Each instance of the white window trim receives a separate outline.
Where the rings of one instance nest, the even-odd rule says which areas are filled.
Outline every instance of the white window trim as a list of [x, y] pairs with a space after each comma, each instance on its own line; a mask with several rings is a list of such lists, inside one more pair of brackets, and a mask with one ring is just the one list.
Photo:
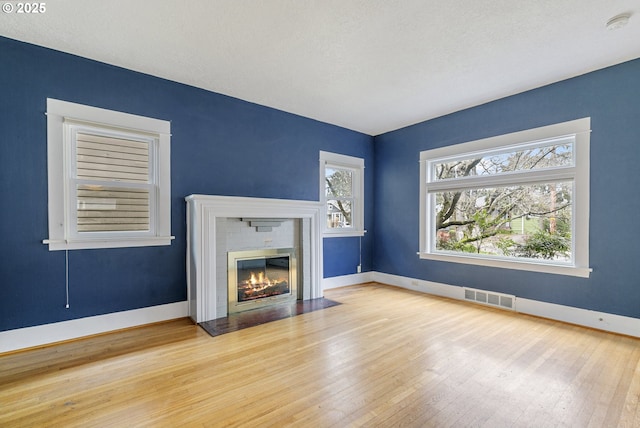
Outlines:
[[[99, 248], [112, 248], [169, 245], [174, 238], [171, 234], [170, 195], [170, 122], [162, 120], [47, 98], [47, 148], [49, 225], [49, 238], [42, 241], [49, 246], [49, 251]], [[74, 122], [111, 129], [137, 132], [154, 135], [158, 138], [156, 167], [157, 181], [154, 232], [141, 234], [123, 232], [85, 235], [81, 237], [74, 233], [70, 225], [73, 216], [70, 212], [66, 178], [71, 162], [69, 135], [66, 135], [65, 119], [69, 123]]]
[[[589, 173], [590, 117], [581, 119], [459, 144], [425, 151], [420, 153], [420, 250], [418, 254], [421, 259], [425, 259], [494, 267], [574, 276], [587, 278], [592, 270], [589, 266]], [[575, 158], [575, 166], [569, 177], [574, 180], [573, 208], [574, 236], [572, 252], [574, 257], [573, 264], [527, 261], [496, 257], [491, 257], [468, 254], [453, 254], [434, 251], [434, 228], [432, 216], [428, 216], [432, 209], [428, 191], [436, 187], [435, 183], [427, 183], [429, 160], [451, 156], [455, 156], [531, 142], [566, 136], [575, 136], [574, 154]], [[558, 179], [567, 172], [558, 171]], [[501, 178], [496, 177], [496, 184], [500, 184]]]
[[[320, 178], [319, 182], [320, 196], [320, 201], [323, 205], [324, 215], [322, 224], [324, 237], [353, 237], [364, 236], [365, 232], [364, 227], [364, 159], [330, 152], [320, 151]], [[326, 226], [327, 206], [327, 201], [325, 191], [325, 170], [327, 166], [333, 166], [337, 168], [348, 169], [354, 171], [353, 178], [353, 196], [354, 202], [352, 208], [352, 227], [347, 228], [331, 229]]]

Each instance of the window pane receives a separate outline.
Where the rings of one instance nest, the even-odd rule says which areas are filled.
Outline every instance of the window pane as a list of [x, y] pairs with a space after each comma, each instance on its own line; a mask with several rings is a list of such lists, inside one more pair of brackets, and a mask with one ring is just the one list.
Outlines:
[[327, 201], [327, 227], [331, 229], [352, 227], [352, 202], [349, 200], [332, 199]]
[[149, 142], [137, 141], [120, 138], [95, 135], [78, 132], [77, 136], [76, 145], [77, 178], [105, 181], [136, 182], [149, 182]]
[[452, 192], [443, 192], [435, 193], [435, 235], [436, 250], [507, 257], [518, 257], [567, 262], [572, 260], [571, 250], [572, 246], [572, 182], [557, 183], [474, 189]]
[[479, 176], [492, 175], [518, 171], [535, 170], [573, 165], [573, 137], [552, 144], [506, 152], [496, 152], [434, 164], [434, 180], [440, 180], [470, 176]]
[[148, 189], [108, 187], [93, 185], [77, 185], [77, 232], [129, 231], [148, 231], [150, 226], [149, 215], [149, 193]]
[[325, 172], [325, 189], [327, 198], [334, 197], [353, 197], [353, 173], [351, 170], [326, 167]]

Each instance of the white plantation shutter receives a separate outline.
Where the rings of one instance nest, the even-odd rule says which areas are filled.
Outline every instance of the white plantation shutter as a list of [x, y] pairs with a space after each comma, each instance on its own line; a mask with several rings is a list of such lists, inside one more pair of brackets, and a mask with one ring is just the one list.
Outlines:
[[144, 231], [149, 230], [150, 225], [149, 210], [149, 191], [144, 189], [129, 189], [91, 185], [77, 185], [77, 232], [116, 231], [130, 231], [139, 230]]
[[[150, 191], [148, 187], [143, 188], [131, 187], [126, 183], [150, 183], [149, 165], [151, 141], [140, 141], [117, 136], [96, 135], [77, 131], [76, 136], [76, 178], [84, 182], [88, 181], [94, 184], [76, 184], [77, 232], [150, 231]], [[109, 185], [100, 185], [101, 182], [110, 182]]]
[[76, 174], [77, 178], [133, 182], [149, 182], [149, 142], [129, 140], [122, 138], [92, 135], [78, 132], [76, 140], [76, 151], [77, 157]]

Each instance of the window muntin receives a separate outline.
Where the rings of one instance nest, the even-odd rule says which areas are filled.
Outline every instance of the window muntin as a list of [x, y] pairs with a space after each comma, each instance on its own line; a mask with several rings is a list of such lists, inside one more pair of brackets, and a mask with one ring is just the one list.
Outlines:
[[157, 245], [169, 245], [173, 238], [170, 233], [170, 122], [56, 100], [47, 99], [49, 196], [49, 239], [45, 240], [50, 250], [123, 247]]
[[364, 163], [363, 159], [320, 151], [320, 193], [321, 201], [325, 206], [326, 222], [324, 226], [325, 236], [362, 236], [364, 232], [363, 197], [363, 181]]
[[589, 276], [588, 255], [589, 118], [428, 151], [421, 152], [421, 258], [583, 276]]

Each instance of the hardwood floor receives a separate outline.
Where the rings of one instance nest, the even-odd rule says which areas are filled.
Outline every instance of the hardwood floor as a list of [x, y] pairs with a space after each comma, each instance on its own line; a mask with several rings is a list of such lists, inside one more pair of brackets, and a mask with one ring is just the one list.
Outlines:
[[415, 426], [420, 427], [475, 426], [498, 427], [640, 427], [640, 340], [471, 304], [439, 298], [378, 284], [369, 284], [325, 291], [325, 297], [343, 304], [215, 337], [184, 319], [42, 348], [0, 356], [0, 427], [46, 426], [69, 427], [201, 426], [208, 427], [236, 426], [369, 427]]

